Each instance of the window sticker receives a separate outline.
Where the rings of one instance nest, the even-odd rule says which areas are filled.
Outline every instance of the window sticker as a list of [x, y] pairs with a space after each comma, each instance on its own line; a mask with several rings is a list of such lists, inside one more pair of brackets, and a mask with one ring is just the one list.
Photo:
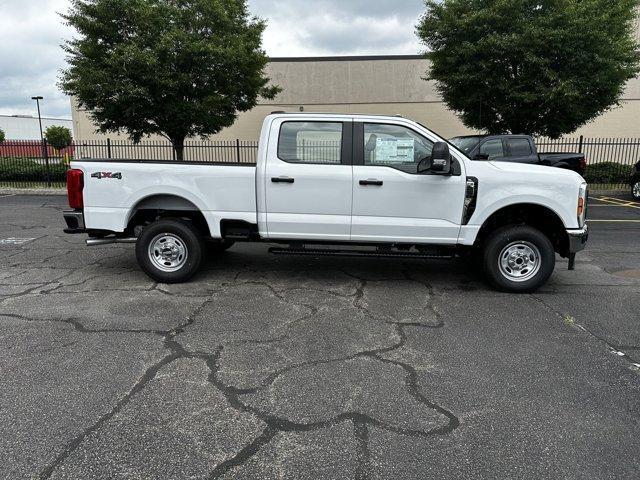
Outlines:
[[376, 138], [376, 144], [374, 161], [378, 163], [414, 163], [415, 142], [414, 139], [398, 139], [396, 138], [390, 139]]

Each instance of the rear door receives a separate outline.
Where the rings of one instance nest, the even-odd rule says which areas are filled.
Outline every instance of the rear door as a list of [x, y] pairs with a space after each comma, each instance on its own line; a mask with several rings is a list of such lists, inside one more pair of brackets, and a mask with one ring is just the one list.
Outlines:
[[319, 120], [290, 117], [277, 120], [272, 126], [265, 170], [264, 182], [267, 234], [270, 239], [293, 239], [340, 241], [350, 240], [350, 232], [352, 201], [352, 142], [352, 122], [348, 120]]

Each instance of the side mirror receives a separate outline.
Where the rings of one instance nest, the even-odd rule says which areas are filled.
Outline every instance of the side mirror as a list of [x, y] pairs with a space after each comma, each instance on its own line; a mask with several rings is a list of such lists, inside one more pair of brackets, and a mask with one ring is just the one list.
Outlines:
[[489, 156], [488, 154], [478, 153], [473, 158], [473, 160], [485, 160], [483, 161], [489, 160]]
[[440, 175], [450, 175], [452, 163], [448, 144], [445, 142], [436, 142], [433, 147], [431, 155], [421, 160], [417, 169], [418, 173], [431, 172], [429, 173]]

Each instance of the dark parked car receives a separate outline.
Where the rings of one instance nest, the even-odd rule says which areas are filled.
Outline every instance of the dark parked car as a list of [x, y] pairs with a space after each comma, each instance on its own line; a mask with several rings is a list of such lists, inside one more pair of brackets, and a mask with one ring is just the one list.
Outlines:
[[584, 175], [586, 168], [586, 162], [585, 155], [580, 153], [538, 153], [533, 137], [526, 135], [497, 135], [479, 136], [461, 136], [450, 139], [451, 143], [461, 150], [470, 158], [474, 160], [482, 160], [501, 161], [536, 164], [569, 169]]
[[633, 198], [640, 201], [640, 161], [634, 165], [632, 172], [631, 183], [631, 193]]

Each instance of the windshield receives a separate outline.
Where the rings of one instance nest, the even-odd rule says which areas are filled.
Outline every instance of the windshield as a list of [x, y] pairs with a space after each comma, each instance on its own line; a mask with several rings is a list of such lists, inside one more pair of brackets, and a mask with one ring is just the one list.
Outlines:
[[468, 155], [479, 142], [481, 137], [455, 137], [448, 140], [453, 144], [459, 149]]

